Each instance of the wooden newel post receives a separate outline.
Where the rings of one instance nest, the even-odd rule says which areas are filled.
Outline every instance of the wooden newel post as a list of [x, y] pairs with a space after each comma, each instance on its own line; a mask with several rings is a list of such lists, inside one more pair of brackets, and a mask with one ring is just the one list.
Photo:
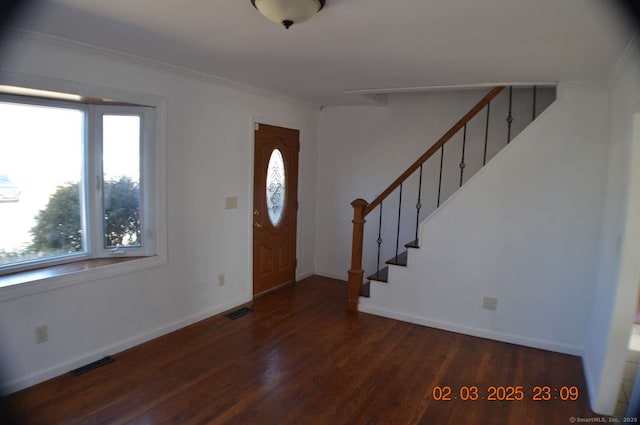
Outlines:
[[364, 199], [356, 199], [351, 204], [354, 210], [353, 225], [352, 254], [351, 263], [351, 267], [348, 273], [348, 310], [352, 312], [357, 312], [358, 300], [362, 288], [363, 278], [362, 260], [365, 217], [364, 210], [368, 204]]

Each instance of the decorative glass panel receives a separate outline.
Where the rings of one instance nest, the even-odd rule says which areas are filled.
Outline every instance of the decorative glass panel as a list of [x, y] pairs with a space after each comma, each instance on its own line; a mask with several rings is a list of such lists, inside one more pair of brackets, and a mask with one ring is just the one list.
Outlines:
[[282, 154], [278, 149], [274, 149], [270, 157], [267, 170], [266, 188], [267, 208], [270, 221], [276, 227], [281, 219], [284, 211], [285, 199], [285, 172]]

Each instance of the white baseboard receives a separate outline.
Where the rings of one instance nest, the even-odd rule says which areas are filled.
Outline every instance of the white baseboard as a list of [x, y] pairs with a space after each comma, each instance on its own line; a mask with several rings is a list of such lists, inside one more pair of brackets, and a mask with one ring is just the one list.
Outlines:
[[344, 281], [346, 282], [347, 278], [347, 273], [342, 274], [338, 274], [330, 272], [316, 271], [316, 275], [333, 279]]
[[33, 373], [26, 376], [0, 385], [0, 397], [29, 387], [53, 378], [68, 372], [74, 369], [95, 361], [109, 355], [113, 355], [135, 346], [172, 332], [215, 315], [251, 301], [252, 296], [246, 296], [189, 317], [185, 319], [175, 322], [169, 324], [100, 349], [77, 357], [71, 360], [44, 370]]
[[551, 341], [537, 339], [510, 334], [441, 321], [399, 312], [392, 311], [369, 305], [361, 302], [359, 305], [359, 311], [384, 317], [434, 328], [458, 333], [493, 340], [546, 350], [571, 355], [582, 356], [583, 352], [582, 347], [564, 344]]
[[312, 272], [303, 272], [305, 273], [301, 273], [296, 276], [296, 281], [299, 281], [305, 279], [314, 275], [314, 273]]

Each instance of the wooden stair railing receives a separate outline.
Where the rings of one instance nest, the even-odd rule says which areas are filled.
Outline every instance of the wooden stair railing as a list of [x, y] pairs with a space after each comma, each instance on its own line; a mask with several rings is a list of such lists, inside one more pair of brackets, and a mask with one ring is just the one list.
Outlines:
[[[378, 206], [398, 187], [402, 188], [402, 183], [416, 171], [439, 150], [443, 149], [444, 145], [459, 131], [464, 128], [466, 137], [466, 125], [473, 118], [499, 94], [506, 87], [498, 86], [491, 90], [438, 140], [403, 173], [370, 203], [363, 199], [356, 199], [351, 204], [353, 208], [353, 233], [351, 267], [348, 273], [348, 310], [355, 313], [358, 309], [358, 300], [362, 290], [364, 270], [362, 268], [363, 247], [364, 239], [364, 225], [366, 221], [366, 216]], [[508, 141], [510, 141], [511, 124], [512, 120], [511, 111], [509, 111], [508, 123], [509, 127]], [[461, 185], [462, 183], [462, 172], [464, 168], [464, 148], [463, 150], [463, 159], [461, 163]], [[512, 87], [509, 91], [509, 106], [511, 110], [511, 101]], [[535, 117], [535, 86], [534, 88], [534, 119]], [[399, 255], [396, 247], [396, 261]], [[485, 141], [485, 161], [486, 159], [486, 139]], [[441, 197], [438, 193], [438, 205]], [[417, 245], [417, 229], [415, 242]], [[379, 237], [377, 245], [381, 243]]]

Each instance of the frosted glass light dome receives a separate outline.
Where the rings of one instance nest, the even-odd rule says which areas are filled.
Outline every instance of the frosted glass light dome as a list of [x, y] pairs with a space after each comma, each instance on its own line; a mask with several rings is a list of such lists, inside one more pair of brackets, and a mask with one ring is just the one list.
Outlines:
[[325, 0], [251, 0], [255, 7], [269, 20], [276, 23], [284, 25], [288, 29], [291, 25], [300, 23], [306, 21], [319, 11], [325, 5]]

